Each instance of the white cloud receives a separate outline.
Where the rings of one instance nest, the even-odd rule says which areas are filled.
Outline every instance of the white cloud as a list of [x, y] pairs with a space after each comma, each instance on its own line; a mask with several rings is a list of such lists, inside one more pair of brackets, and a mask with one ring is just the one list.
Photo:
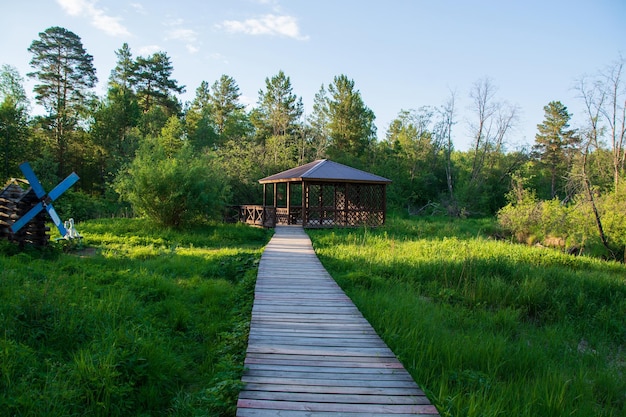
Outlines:
[[130, 5], [136, 12], [140, 14], [145, 15], [146, 13], [145, 9], [141, 3], [130, 3]]
[[[174, 40], [181, 41], [185, 43], [185, 47], [190, 54], [196, 54], [200, 49], [198, 43], [198, 33], [194, 30], [181, 27], [176, 27], [172, 29], [167, 31], [165, 39], [168, 40]], [[184, 21], [181, 19], [177, 19], [170, 22], [166, 22], [165, 25], [170, 27], [184, 25]]]
[[90, 19], [92, 25], [108, 34], [112, 36], [128, 36], [130, 33], [127, 28], [120, 23], [121, 18], [107, 15], [104, 9], [96, 7], [96, 1], [92, 0], [56, 0], [63, 10], [71, 16], [80, 17], [85, 17]]
[[229, 62], [226, 56], [225, 56], [220, 53], [216, 52], [209, 55], [209, 57], [213, 60], [218, 61], [225, 64], [229, 64]]
[[239, 102], [241, 103], [249, 110], [253, 108], [257, 101], [257, 100], [252, 97], [247, 96], [242, 94], [239, 98]]
[[184, 21], [182, 18], [177, 18], [167, 21], [164, 22], [164, 25], [167, 26], [171, 27], [183, 25]]
[[293, 16], [266, 14], [258, 19], [248, 19], [243, 21], [231, 20], [224, 21], [219, 27], [233, 33], [242, 33], [252, 35], [275, 35], [288, 37], [300, 40], [307, 40], [309, 36], [302, 36], [296, 20]]
[[[185, 47], [190, 54], [194, 54], [201, 50], [198, 44], [198, 34], [195, 30], [191, 29], [180, 28], [176, 28], [168, 31], [165, 38], [166, 40], [170, 40], [170, 39], [185, 42]], [[183, 23], [182, 20], [178, 20], [170, 25], [178, 25]]]
[[194, 30], [190, 29], [179, 28], [169, 31], [167, 35], [167, 39], [172, 39], [184, 41], [189, 42], [195, 42], [197, 39], [197, 34]]
[[158, 45], [146, 45], [141, 47], [140, 46], [138, 53], [142, 56], [148, 56], [153, 54], [162, 50], [162, 48]]

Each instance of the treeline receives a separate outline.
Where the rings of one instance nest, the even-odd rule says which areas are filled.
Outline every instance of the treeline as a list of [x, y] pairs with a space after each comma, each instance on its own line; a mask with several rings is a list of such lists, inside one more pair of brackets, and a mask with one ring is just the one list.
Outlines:
[[[466, 151], [454, 150], [454, 138], [459, 132], [454, 93], [440, 105], [401, 111], [389, 126], [382, 140], [378, 141], [374, 112], [366, 106], [353, 80], [342, 74], [322, 86], [315, 96], [312, 112], [305, 116], [301, 97], [294, 92], [289, 76], [282, 71], [266, 79], [255, 107], [248, 109], [241, 103], [238, 82], [226, 74], [211, 83], [202, 81], [191, 102], [182, 103], [179, 98], [186, 88], [172, 77], [173, 64], [165, 51], [146, 56], [134, 56], [128, 43], [116, 51], [117, 61], [109, 76], [107, 96], [98, 98], [92, 91], [98, 79], [92, 61], [79, 36], [61, 27], [52, 27], [39, 34], [29, 48], [35, 100], [46, 112], [33, 118], [21, 76], [13, 66], [3, 65], [0, 75], [0, 105], [2, 177], [20, 176], [18, 164], [27, 159], [50, 186], [73, 170], [79, 174], [81, 197], [107, 203], [107, 210], [116, 210], [123, 201], [130, 201], [139, 213], [157, 209], [158, 202], [169, 198], [188, 201], [188, 206], [165, 223], [179, 224], [211, 212], [188, 210], [196, 204], [208, 205], [214, 215], [222, 204], [258, 203], [261, 199], [258, 178], [320, 158], [327, 158], [388, 177], [394, 181], [389, 190], [389, 204], [412, 213], [438, 213], [456, 216], [493, 215], [520, 195], [520, 187], [540, 200], [557, 198], [563, 204], [574, 202], [579, 195], [596, 196], [618, 191], [624, 172], [624, 85], [621, 75], [623, 60], [592, 77], [581, 79], [578, 88], [588, 112], [587, 126], [571, 129], [568, 108], [558, 100], [548, 103], [532, 149], [510, 149], [509, 142], [517, 122], [519, 109], [499, 99], [491, 79], [478, 80], [470, 89], [472, 146]], [[189, 183], [202, 177], [209, 180], [201, 187]], [[166, 206], [161, 212], [172, 213], [173, 208]]]

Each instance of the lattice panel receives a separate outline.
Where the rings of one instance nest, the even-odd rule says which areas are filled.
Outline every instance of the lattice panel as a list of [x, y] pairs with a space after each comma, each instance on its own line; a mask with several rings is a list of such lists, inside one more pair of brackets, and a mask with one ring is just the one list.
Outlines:
[[383, 224], [385, 219], [385, 194], [384, 185], [378, 184], [355, 184], [333, 183], [320, 183], [307, 186], [306, 201], [308, 209], [306, 227], [358, 226], [363, 225], [374, 226], [379, 226]]

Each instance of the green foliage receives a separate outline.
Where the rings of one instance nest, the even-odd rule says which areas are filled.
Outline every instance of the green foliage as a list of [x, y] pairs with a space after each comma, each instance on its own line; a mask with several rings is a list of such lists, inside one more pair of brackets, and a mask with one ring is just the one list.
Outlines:
[[3, 248], [0, 254], [0, 323], [4, 332], [0, 335], [0, 414], [49, 416], [74, 415], [115, 416], [142, 415], [164, 416], [233, 415], [238, 390], [233, 381], [241, 379], [256, 270], [261, 248], [269, 238], [268, 231], [237, 225], [206, 226], [185, 233], [161, 229], [147, 220], [136, 219], [88, 221], [79, 225], [89, 247], [74, 254], [53, 253], [49, 256], [33, 251], [8, 255]]
[[443, 416], [618, 416], [626, 412], [626, 368], [622, 359], [626, 333], [626, 324], [620, 319], [626, 312], [625, 266], [620, 264], [584, 257], [574, 257], [552, 249], [530, 247], [489, 239], [497, 235], [498, 227], [493, 220], [405, 219], [390, 216], [387, 226], [377, 229], [310, 231], [316, 252], [325, 266], [403, 363]]
[[23, 85], [23, 80], [16, 68], [3, 64], [0, 69], [0, 178], [19, 177], [18, 165], [28, 158], [30, 142], [28, 136], [28, 109], [29, 103]]
[[608, 239], [611, 246], [609, 253], [602, 244], [597, 226], [590, 202], [582, 195], [577, 196], [571, 204], [564, 204], [556, 199], [546, 201], [537, 199], [534, 192], [527, 190], [519, 181], [514, 189], [509, 195], [510, 203], [498, 212], [498, 221], [501, 227], [511, 233], [517, 241], [532, 244], [540, 242], [548, 246], [556, 246], [565, 249], [575, 248], [577, 253], [585, 252], [624, 261], [624, 250], [626, 243], [625, 235], [626, 213], [623, 203], [626, 194], [623, 186], [614, 192], [608, 192], [596, 198], [596, 203], [602, 222], [604, 232]]
[[389, 191], [389, 197], [391, 204], [403, 207], [408, 207], [412, 212], [438, 200], [440, 193], [446, 189], [442, 148], [433, 133], [433, 110], [427, 107], [423, 107], [416, 111], [401, 111], [397, 118], [392, 122], [387, 133], [386, 141], [379, 145], [379, 163], [384, 170], [379, 171], [381, 175], [392, 180], [393, 184]]
[[140, 110], [135, 96], [130, 90], [117, 87], [110, 87], [108, 93], [107, 98], [102, 100], [94, 111], [94, 119], [90, 132], [92, 141], [99, 148], [99, 156], [97, 163], [104, 174], [104, 178], [100, 178], [100, 181], [104, 180], [110, 182], [119, 170], [123, 166], [131, 161], [137, 148], [140, 135], [136, 128], [140, 119]]
[[[116, 189], [124, 199], [130, 202], [136, 212], [147, 216], [163, 225], [177, 227], [185, 226], [197, 222], [218, 217], [221, 213], [228, 196], [228, 190], [224, 176], [219, 170], [215, 159], [206, 153], [196, 155], [190, 144], [182, 142], [179, 150], [164, 146], [160, 140], [146, 140], [139, 150], [135, 159], [126, 172], [118, 177]], [[167, 138], [167, 145], [171, 142]]]
[[129, 212], [128, 205], [118, 202], [114, 196], [106, 197], [99, 197], [87, 194], [83, 192], [69, 189], [55, 202], [54, 206], [61, 218], [65, 220], [73, 218], [77, 221], [82, 221], [106, 217], [111, 217], [124, 214]]
[[27, 117], [26, 110], [20, 107], [14, 98], [8, 96], [0, 104], [0, 178], [20, 177], [18, 165], [25, 160], [29, 154], [28, 146], [30, 145], [27, 135]]
[[223, 171], [228, 178], [230, 188], [232, 191], [231, 204], [249, 204], [262, 202], [262, 190], [257, 181], [259, 178], [263, 178], [267, 173], [264, 169], [262, 146], [249, 141], [240, 141], [230, 140], [224, 144], [224, 146], [216, 152], [220, 159]]

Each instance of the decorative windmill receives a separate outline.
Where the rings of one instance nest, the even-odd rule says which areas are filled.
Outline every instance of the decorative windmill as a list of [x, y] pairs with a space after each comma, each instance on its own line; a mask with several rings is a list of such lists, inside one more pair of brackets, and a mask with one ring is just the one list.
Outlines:
[[62, 237], [69, 238], [68, 232], [60, 218], [51, 203], [54, 201], [75, 183], [80, 178], [76, 173], [72, 173], [49, 192], [47, 194], [27, 161], [20, 165], [20, 168], [39, 201], [20, 218], [11, 225], [11, 232], [16, 233], [43, 210], [45, 209], [58, 229]]

